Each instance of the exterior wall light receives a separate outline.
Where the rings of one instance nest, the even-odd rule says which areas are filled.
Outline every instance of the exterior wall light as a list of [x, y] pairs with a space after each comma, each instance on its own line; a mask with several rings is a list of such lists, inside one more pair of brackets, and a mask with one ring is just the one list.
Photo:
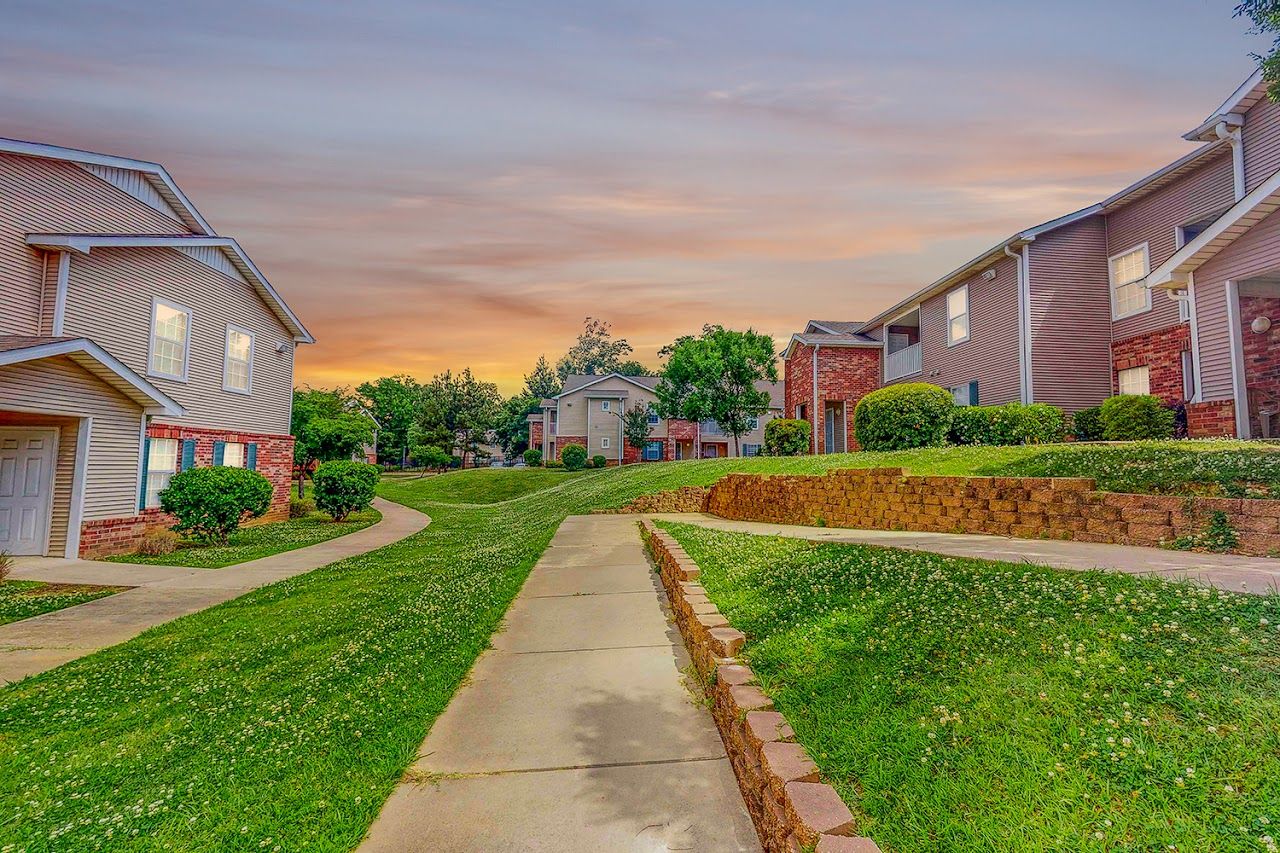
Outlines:
[[1269, 331], [1272, 325], [1271, 320], [1267, 317], [1263, 316], [1259, 316], [1252, 321], [1250, 327], [1253, 332], [1259, 334], [1263, 334]]

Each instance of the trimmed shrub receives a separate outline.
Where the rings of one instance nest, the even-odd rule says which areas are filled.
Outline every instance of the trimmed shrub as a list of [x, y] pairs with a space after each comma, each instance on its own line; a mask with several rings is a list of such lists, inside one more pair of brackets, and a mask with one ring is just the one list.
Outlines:
[[1119, 395], [1107, 399], [1101, 406], [1101, 416], [1103, 439], [1110, 441], [1166, 439], [1173, 437], [1175, 425], [1175, 414], [1158, 397], [1151, 395]]
[[1010, 403], [997, 406], [973, 407], [959, 407], [955, 410], [949, 437], [954, 444], [1000, 446], [1061, 441], [1065, 434], [1066, 418], [1062, 410], [1047, 404], [1033, 404]]
[[564, 463], [558, 460], [553, 459], [546, 462], [544, 467], [548, 469], [554, 469], [561, 470], [565, 468]]
[[928, 383], [907, 383], [882, 388], [868, 393], [857, 404], [854, 417], [855, 433], [858, 443], [864, 450], [881, 451], [940, 446], [945, 444], [950, 428], [955, 407], [952, 395], [943, 388]]
[[1015, 407], [1019, 413], [1019, 422], [1017, 434], [1018, 443], [1036, 444], [1061, 442], [1065, 437], [1067, 430], [1067, 416], [1063, 410], [1050, 404], [1038, 403], [1029, 404], [1011, 403], [1007, 407]]
[[146, 535], [140, 540], [137, 550], [138, 555], [153, 557], [171, 554], [176, 550], [180, 538], [173, 530], [159, 530]]
[[587, 460], [587, 450], [583, 445], [575, 443], [571, 443], [564, 446], [560, 453], [560, 459], [566, 469], [573, 471], [581, 470], [586, 466]]
[[525, 451], [523, 455], [523, 460], [525, 464], [531, 467], [538, 467], [542, 465], [543, 454], [540, 450], [531, 448]]
[[1103, 430], [1101, 416], [1101, 407], [1090, 407], [1077, 411], [1072, 415], [1071, 422], [1073, 435], [1077, 441], [1100, 441], [1103, 437]]
[[975, 406], [959, 406], [954, 410], [949, 436], [950, 443], [961, 445], [989, 445], [994, 443], [994, 431], [991, 414], [991, 407]]
[[290, 500], [289, 515], [290, 519], [296, 519], [305, 517], [316, 510], [316, 506], [314, 501], [310, 499], [300, 499], [294, 498]]
[[319, 466], [314, 475], [314, 492], [316, 505], [337, 521], [345, 520], [351, 512], [368, 508], [374, 497], [379, 475], [377, 467], [370, 464], [343, 460], [326, 462]]
[[811, 425], [807, 420], [777, 418], [766, 422], [764, 434], [764, 451], [767, 456], [790, 456], [799, 455], [809, 452]]
[[453, 466], [453, 459], [448, 452], [438, 447], [429, 446], [419, 451], [414, 460], [421, 463], [425, 469], [441, 472]]
[[596, 455], [592, 457], [592, 467], [599, 469], [607, 467], [608, 462], [606, 457], [603, 455]]
[[237, 530], [242, 521], [263, 516], [270, 507], [274, 488], [266, 477], [256, 471], [243, 468], [217, 466], [192, 468], [174, 475], [168, 487], [160, 493], [161, 509], [178, 519], [172, 529], [195, 540], [226, 544], [229, 535]]

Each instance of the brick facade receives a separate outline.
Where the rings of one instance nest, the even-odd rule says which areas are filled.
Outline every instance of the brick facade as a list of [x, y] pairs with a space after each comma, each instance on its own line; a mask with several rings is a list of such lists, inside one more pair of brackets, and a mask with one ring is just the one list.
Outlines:
[[[553, 458], [556, 461], [560, 461], [560, 455], [565, 447], [570, 444], [579, 444], [585, 448], [589, 447], [587, 436], [557, 436], [554, 443], [555, 454]], [[588, 458], [591, 458], [589, 453]]]
[[1183, 353], [1191, 350], [1190, 332], [1188, 324], [1180, 324], [1134, 336], [1112, 343], [1113, 372], [1113, 392], [1118, 392], [1118, 374], [1120, 370], [1144, 366], [1149, 367], [1150, 393], [1170, 403], [1182, 402], [1186, 397], [1183, 370]]
[[1235, 406], [1231, 399], [1197, 403], [1191, 403], [1187, 405], [1188, 436], [1192, 438], [1207, 438], [1236, 437]]
[[[1250, 435], [1255, 438], [1280, 436], [1280, 419], [1273, 414], [1265, 431], [1261, 422], [1260, 411], [1264, 409], [1274, 412], [1280, 409], [1280, 298], [1241, 295], [1239, 300], [1244, 373], [1249, 405]], [[1264, 333], [1254, 332], [1250, 327], [1254, 318], [1265, 317], [1272, 321], [1272, 327]]]
[[[221, 431], [187, 426], [151, 423], [147, 429], [147, 438], [171, 438], [180, 441], [195, 439], [195, 463], [197, 467], [211, 466], [213, 462], [214, 441], [256, 444], [256, 470], [268, 478], [274, 487], [270, 510], [261, 518], [252, 520], [249, 524], [259, 524], [288, 519], [293, 457], [293, 436], [283, 435]], [[79, 551], [81, 557], [87, 559], [132, 552], [143, 537], [150, 533], [171, 527], [176, 519], [156, 509], [147, 509], [134, 516], [89, 521], [82, 524]]]
[[845, 409], [846, 447], [851, 451], [858, 449], [854, 433], [854, 412], [857, 402], [866, 394], [881, 387], [880, 348], [820, 346], [817, 353], [818, 371], [817, 411], [814, 411], [813, 375], [814, 346], [796, 343], [785, 363], [784, 376], [785, 418], [795, 418], [798, 406], [805, 406], [805, 417], [811, 424], [811, 451], [818, 453], [826, 453], [823, 423], [823, 407], [827, 401], [843, 401]]
[[530, 422], [530, 428], [529, 447], [543, 453], [543, 422], [540, 420]]

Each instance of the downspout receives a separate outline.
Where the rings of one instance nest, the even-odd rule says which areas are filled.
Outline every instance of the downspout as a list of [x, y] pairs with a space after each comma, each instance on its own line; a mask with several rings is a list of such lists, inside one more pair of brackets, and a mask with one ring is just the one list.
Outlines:
[[1004, 253], [1015, 260], [1018, 293], [1019, 321], [1019, 354], [1021, 401], [1028, 404], [1034, 401], [1032, 361], [1032, 348], [1029, 267], [1029, 246], [1034, 237], [1028, 237], [1020, 253], [1012, 251], [1011, 244], [1004, 247]]
[[1186, 402], [1192, 403], [1200, 402], [1201, 396], [1200, 361], [1198, 334], [1198, 321], [1196, 307], [1194, 285], [1194, 274], [1188, 273], [1187, 278], [1187, 288], [1183, 290], [1169, 291], [1168, 295], [1171, 300], [1177, 302], [1185, 302], [1188, 306], [1188, 319], [1192, 358], [1192, 395]]
[[818, 352], [821, 346], [820, 344], [815, 344], [812, 353], [812, 408], [811, 417], [814, 455], [818, 454], [818, 393]]
[[1234, 192], [1236, 201], [1242, 200], [1246, 193], [1243, 153], [1243, 145], [1241, 129], [1237, 127], [1232, 128], [1226, 121], [1219, 121], [1215, 128], [1215, 132], [1219, 139], [1227, 140], [1232, 150], [1233, 165]]

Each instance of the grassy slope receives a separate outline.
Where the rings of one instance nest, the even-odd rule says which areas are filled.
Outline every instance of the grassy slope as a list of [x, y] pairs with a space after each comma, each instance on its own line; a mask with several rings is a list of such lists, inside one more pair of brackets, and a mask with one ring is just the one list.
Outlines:
[[745, 654], [826, 775], [862, 820], [862, 829], [894, 851], [1258, 851], [1280, 821], [1280, 601], [1125, 576], [1065, 571], [847, 545], [815, 545], [796, 540], [723, 533], [685, 525], [667, 525], [703, 569], [702, 582], [732, 623], [750, 635]]
[[[488, 469], [457, 471], [430, 477], [432, 481], [428, 489], [436, 500], [467, 504], [484, 504], [507, 500], [554, 486], [581, 475], [582, 472], [569, 472], [562, 469], [528, 468]], [[420, 478], [388, 480], [402, 486], [417, 483], [429, 478]]]
[[434, 521], [425, 531], [391, 546], [285, 581], [147, 632], [136, 639], [0, 690], [0, 843], [40, 849], [303, 849], [348, 850], [356, 844], [498, 622], [564, 516], [622, 504], [636, 496], [682, 485], [707, 485], [729, 471], [815, 472], [844, 465], [906, 465], [914, 470], [957, 474], [1035, 453], [1027, 448], [964, 449], [887, 454], [665, 463], [589, 472], [550, 488], [496, 504], [440, 503], [440, 496], [457, 495], [461, 479], [525, 472], [472, 471], [382, 484], [382, 495], [428, 511]]
[[0, 625], [84, 603], [117, 592], [121, 588], [48, 585], [40, 582], [10, 580], [0, 582]]
[[335, 522], [326, 513], [314, 512], [300, 518], [242, 528], [232, 535], [227, 546], [214, 546], [184, 541], [173, 554], [149, 556], [129, 554], [104, 558], [109, 561], [129, 563], [205, 568], [219, 568], [285, 552], [332, 539], [370, 526], [381, 518], [381, 514], [374, 509], [355, 513], [342, 522]]

